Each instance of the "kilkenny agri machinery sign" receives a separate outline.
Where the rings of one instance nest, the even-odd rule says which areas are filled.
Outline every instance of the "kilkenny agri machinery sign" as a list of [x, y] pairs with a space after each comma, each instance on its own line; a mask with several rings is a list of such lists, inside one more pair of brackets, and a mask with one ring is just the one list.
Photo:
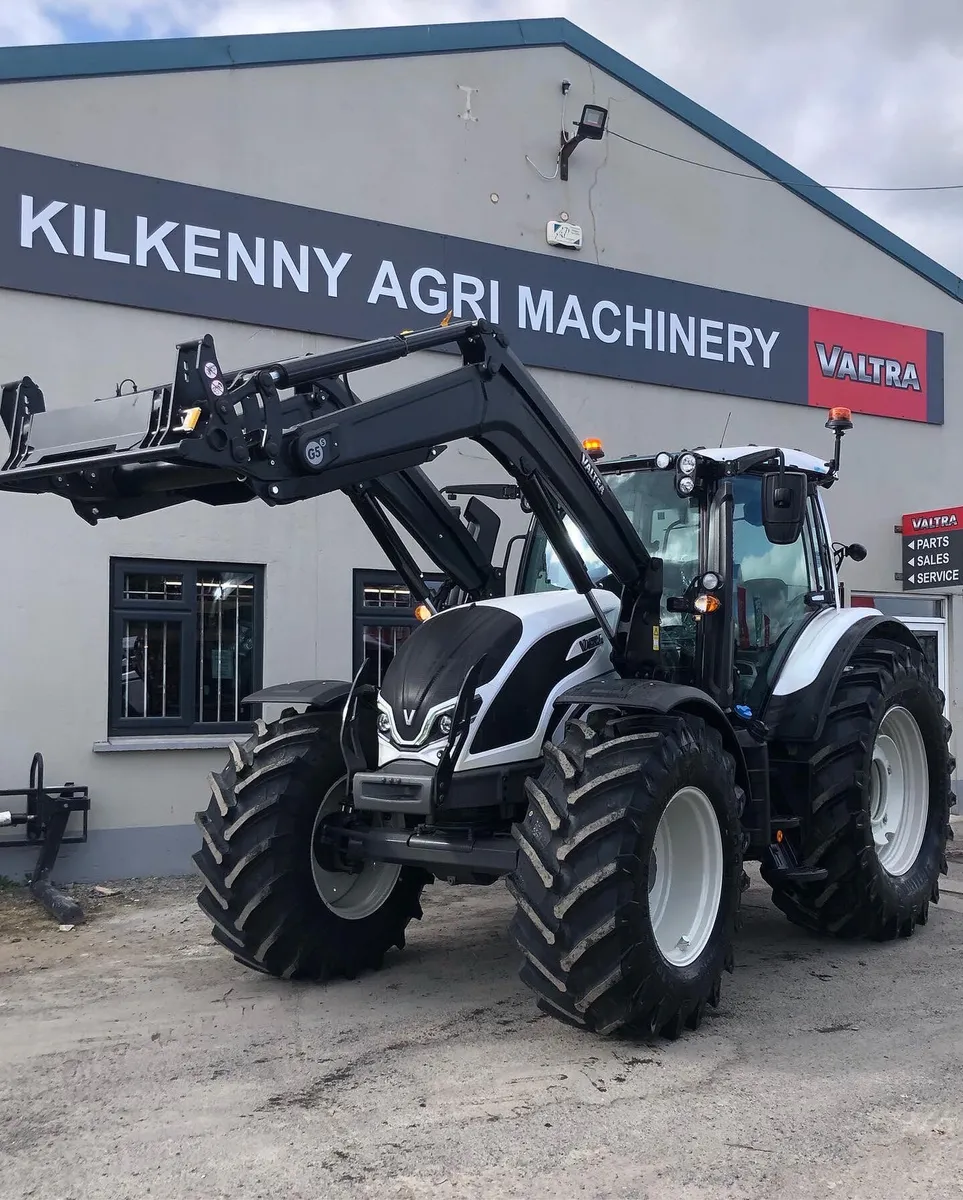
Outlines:
[[484, 317], [502, 325], [520, 356], [530, 366], [700, 391], [821, 407], [844, 405], [859, 413], [938, 424], [943, 422], [943, 337], [941, 333], [603, 267], [574, 259], [565, 251], [530, 252], [300, 206], [0, 148], [0, 287], [354, 339], [437, 322], [449, 311], [455, 318]]

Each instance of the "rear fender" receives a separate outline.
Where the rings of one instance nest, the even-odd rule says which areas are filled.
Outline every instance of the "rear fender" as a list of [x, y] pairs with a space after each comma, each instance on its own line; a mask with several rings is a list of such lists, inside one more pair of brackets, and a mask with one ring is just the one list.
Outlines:
[[736, 732], [723, 711], [707, 693], [688, 686], [657, 681], [625, 679], [613, 673], [575, 687], [562, 694], [555, 703], [561, 709], [572, 706], [580, 708], [610, 706], [623, 710], [667, 715], [671, 713], [690, 714], [700, 717], [720, 733], [725, 749], [735, 758], [738, 780], [749, 798], [752, 792], [745, 754]]
[[351, 688], [351, 682], [339, 680], [303, 680], [273, 685], [255, 692], [243, 698], [242, 704], [305, 704], [316, 710], [327, 711], [343, 707]]
[[896, 642], [921, 652], [920, 643], [905, 624], [874, 609], [830, 609], [814, 618], [800, 636], [784, 663], [761, 718], [770, 730], [772, 739], [783, 742], [813, 741], [821, 736], [834, 691], [854, 651], [867, 639], [884, 639]]

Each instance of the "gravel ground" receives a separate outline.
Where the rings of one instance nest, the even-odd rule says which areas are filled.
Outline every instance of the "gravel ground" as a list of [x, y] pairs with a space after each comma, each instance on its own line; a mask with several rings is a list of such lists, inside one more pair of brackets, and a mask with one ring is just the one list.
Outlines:
[[407, 950], [376, 975], [328, 987], [282, 984], [243, 970], [211, 941], [190, 880], [122, 883], [114, 896], [75, 891], [88, 910], [88, 923], [62, 931], [18, 888], [0, 889], [0, 1197], [4, 1200], [169, 1200], [322, 1197], [566, 1200], [570, 1197], [706, 1200], [711, 1197], [901, 1198], [963, 1196], [961, 977], [963, 973], [963, 862], [954, 861], [944, 900], [918, 935], [892, 946], [842, 945], [813, 939], [787, 925], [754, 875], [734, 975], [725, 979], [722, 1007], [675, 1044], [593, 1039], [539, 1015], [517, 977], [515, 956], [505, 936], [511, 902], [504, 889], [429, 888], [423, 921], [414, 925]]

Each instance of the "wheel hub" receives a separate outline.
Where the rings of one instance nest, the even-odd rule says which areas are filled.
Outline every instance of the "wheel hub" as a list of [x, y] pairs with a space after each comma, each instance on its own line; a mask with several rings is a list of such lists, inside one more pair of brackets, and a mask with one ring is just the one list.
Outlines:
[[679, 967], [688, 966], [702, 954], [711, 937], [720, 906], [724, 873], [724, 858], [719, 820], [711, 801], [701, 789], [689, 786], [681, 789], [671, 798], [662, 815], [654, 837], [649, 866], [649, 914], [658, 950], [671, 965]]
[[350, 827], [347, 823], [343, 813], [328, 813], [314, 824], [313, 847], [314, 863], [325, 873], [335, 873], [358, 874], [363, 868], [363, 860], [350, 856], [346, 835], [350, 836]]
[[385, 903], [398, 881], [402, 868], [397, 864], [348, 859], [339, 838], [325, 836], [343, 827], [343, 804], [346, 792], [346, 777], [341, 777], [325, 795], [316, 816], [312, 830], [310, 851], [312, 876], [319, 896], [326, 907], [336, 915], [345, 920], [361, 920], [373, 914]]
[[924, 838], [929, 806], [929, 779], [925, 748], [919, 728], [912, 714], [904, 707], [894, 707], [885, 714], [879, 728], [873, 748], [869, 785], [869, 812], [872, 837], [877, 856], [883, 868], [893, 876], [905, 875], [914, 865]]

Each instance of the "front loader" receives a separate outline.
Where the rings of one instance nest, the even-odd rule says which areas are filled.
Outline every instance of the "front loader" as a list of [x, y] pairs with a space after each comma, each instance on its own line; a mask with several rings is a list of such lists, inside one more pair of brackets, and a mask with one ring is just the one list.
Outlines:
[[[222, 371], [210, 337], [180, 347], [173, 382], [133, 395], [51, 412], [29, 377], [4, 388], [0, 414], [11, 441], [0, 490], [59, 493], [85, 519], [126, 518], [181, 502], [288, 504], [342, 489], [428, 614], [391, 661], [379, 684], [368, 661], [353, 680], [306, 680], [264, 688], [247, 702], [297, 704], [232, 748], [199, 824], [200, 902], [216, 937], [244, 965], [286, 979], [352, 978], [403, 944], [426, 883], [506, 883], [516, 905], [511, 928], [525, 980], [544, 1012], [601, 1034], [621, 1030], [676, 1036], [719, 1002], [722, 975], [731, 968], [746, 862], [755, 859], [778, 907], [795, 923], [822, 934], [883, 940], [909, 935], [925, 921], [945, 870], [953, 769], [943, 698], [909, 629], [875, 610], [841, 608], [836, 570], [863, 549], [832, 542], [821, 494], [836, 480], [849, 410], [831, 410], [832, 459], [766, 446], [665, 451], [605, 461], [579, 441], [496, 327], [474, 320], [233, 372]], [[421, 469], [459, 437], [481, 444], [514, 480], [489, 492], [519, 499], [532, 516], [516, 588], [493, 562], [492, 512], [474, 498], [463, 524]], [[358, 403], [347, 375], [417, 351], [447, 347], [460, 352], [461, 364], [428, 380]], [[410, 533], [447, 579], [433, 597], [387, 516]]]

